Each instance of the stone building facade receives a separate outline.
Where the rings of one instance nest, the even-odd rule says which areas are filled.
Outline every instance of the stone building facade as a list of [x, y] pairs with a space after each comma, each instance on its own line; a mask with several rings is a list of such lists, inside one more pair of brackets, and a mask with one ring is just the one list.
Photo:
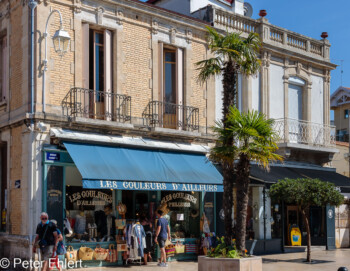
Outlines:
[[[2, 219], [0, 238], [0, 256], [28, 258], [32, 257], [31, 248], [37, 223], [41, 212], [46, 210], [48, 171], [51, 162], [57, 162], [59, 155], [48, 157], [48, 153], [61, 153], [61, 158], [67, 154], [63, 143], [68, 140], [104, 143], [110, 145], [133, 145], [152, 144], [173, 150], [194, 150], [208, 148], [215, 140], [209, 129], [221, 115], [221, 77], [210, 79], [205, 85], [198, 82], [195, 63], [208, 57], [205, 26], [212, 25], [222, 31], [226, 30], [242, 32], [244, 36], [251, 31], [259, 32], [263, 43], [261, 72], [258, 77], [240, 78], [240, 106], [242, 110], [259, 109], [269, 117], [279, 119], [276, 123], [281, 136], [280, 150], [288, 159], [321, 165], [329, 162], [331, 154], [335, 153], [329, 125], [329, 72], [335, 67], [329, 60], [329, 44], [327, 40], [318, 41], [270, 24], [264, 17], [256, 20], [217, 7], [207, 6], [189, 16], [135, 0], [106, 1], [54, 0], [39, 0], [35, 9], [34, 24], [34, 112], [31, 113], [30, 17], [31, 11], [26, 0], [12, 0], [0, 2], [1, 78], [0, 122], [1, 154], [1, 177], [0, 196]], [[52, 15], [48, 24], [48, 40], [46, 82], [43, 86], [43, 73], [45, 54], [45, 28], [47, 19], [53, 10], [61, 11], [63, 27], [71, 37], [69, 51], [61, 57], [55, 52], [51, 39], [61, 23], [57, 12]], [[257, 221], [255, 226], [256, 238], [264, 236], [263, 214], [271, 216], [271, 204], [266, 207], [262, 195], [263, 187], [254, 187], [252, 194], [256, 195], [253, 211]], [[295, 122], [289, 120], [288, 99], [290, 82], [297, 86], [297, 96], [302, 92], [301, 117]], [[169, 81], [176, 94], [166, 92]], [[171, 81], [167, 76], [166, 63], [170, 68]], [[322, 105], [314, 113], [315, 101]], [[271, 236], [271, 225], [268, 226], [267, 238]], [[316, 131], [321, 138], [313, 135], [310, 130]], [[297, 132], [289, 132], [292, 125]]]

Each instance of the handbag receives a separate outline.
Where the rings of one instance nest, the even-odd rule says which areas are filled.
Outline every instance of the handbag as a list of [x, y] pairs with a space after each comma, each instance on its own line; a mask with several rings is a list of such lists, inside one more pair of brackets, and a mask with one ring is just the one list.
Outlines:
[[78, 253], [79, 259], [82, 260], [86, 261], [94, 259], [93, 258], [93, 254], [94, 250], [90, 248], [86, 247], [80, 247]]
[[118, 258], [117, 250], [113, 244], [110, 244], [109, 247], [108, 252], [108, 256], [106, 257], [106, 261], [107, 261], [112, 263], [117, 262]]
[[124, 219], [115, 219], [115, 225], [117, 229], [124, 229], [126, 225], [126, 220]]
[[72, 246], [68, 246], [67, 249], [66, 256], [67, 262], [73, 261], [76, 262], [77, 260], [77, 252], [75, 249], [74, 251]]
[[175, 246], [172, 244], [165, 247], [166, 256], [169, 257], [174, 257], [175, 255]]
[[58, 242], [56, 253], [57, 251], [57, 255], [65, 255], [67, 251], [65, 247], [63, 242], [61, 241]]
[[42, 238], [40, 239], [42, 240], [39, 240], [38, 244], [41, 250], [47, 246], [47, 242], [48, 241], [44, 240], [46, 236], [47, 231], [49, 226], [50, 225], [46, 224], [46, 228]]
[[93, 258], [96, 260], [98, 260], [102, 261], [106, 260], [106, 259], [109, 254], [109, 250], [108, 249], [100, 248], [102, 247], [98, 244], [95, 249], [93, 254]]
[[176, 254], [186, 253], [185, 252], [185, 245], [184, 245], [178, 241], [175, 246], [175, 250]]
[[185, 253], [188, 254], [198, 254], [198, 248], [197, 244], [192, 244], [188, 243], [190, 244], [185, 244]]

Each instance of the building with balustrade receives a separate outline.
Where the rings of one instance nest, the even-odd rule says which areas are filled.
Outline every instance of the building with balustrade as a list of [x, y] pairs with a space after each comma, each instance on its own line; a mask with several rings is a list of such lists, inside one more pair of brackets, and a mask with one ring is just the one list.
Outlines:
[[[327, 33], [322, 33], [320, 40], [316, 40], [272, 24], [268, 19], [268, 12], [260, 12], [259, 19], [251, 19], [252, 9], [251, 5], [242, 0], [202, 1], [185, 1], [185, 5], [178, 5], [176, 0], [148, 0], [149, 3], [209, 22], [211, 26], [222, 32], [233, 31], [241, 33], [245, 37], [251, 32], [259, 33], [262, 43], [261, 56], [262, 66], [260, 72], [256, 76], [246, 77], [240, 76], [238, 84], [239, 100], [237, 105], [242, 111], [257, 110], [264, 113], [267, 117], [275, 119], [275, 128], [279, 136], [279, 153], [283, 155], [285, 159], [284, 164], [273, 164], [268, 174], [253, 163], [251, 174], [251, 191], [248, 215], [252, 225], [248, 232], [252, 251], [256, 253], [262, 246], [269, 253], [275, 252], [281, 241], [283, 246], [290, 244], [289, 227], [294, 224], [303, 227], [300, 214], [295, 206], [284, 206], [270, 201], [265, 192], [272, 183], [284, 178], [320, 178], [321, 180], [333, 182], [343, 193], [347, 193], [349, 181], [344, 177], [337, 174], [330, 164], [337, 150], [335, 142], [335, 127], [330, 124], [330, 73], [336, 66], [330, 62], [330, 46]], [[310, 213], [312, 244], [317, 245], [324, 245], [330, 248], [335, 248], [334, 227], [334, 209], [326, 207], [322, 208], [311, 208]], [[222, 119], [222, 86], [221, 82], [222, 78], [218, 76], [215, 81], [216, 104], [215, 115], [216, 119]], [[253, 240], [259, 240], [255, 244]], [[305, 244], [306, 239], [302, 238]]]
[[[215, 167], [205, 158], [215, 139], [210, 129], [221, 116], [222, 92], [221, 77], [209, 79], [205, 84], [198, 83], [195, 63], [208, 57], [205, 27], [211, 25], [221, 31], [240, 31], [243, 36], [252, 31], [259, 33], [263, 44], [261, 53], [262, 67], [260, 73], [253, 77], [239, 77], [239, 109], [245, 110], [257, 109], [276, 120], [276, 129], [280, 136], [279, 150], [286, 158], [285, 165], [272, 165], [269, 173], [252, 164], [248, 230], [248, 247], [253, 254], [279, 252], [288, 242], [287, 226], [299, 222], [299, 215], [293, 206], [284, 206], [271, 202], [266, 193], [270, 184], [284, 177], [316, 176], [322, 179], [337, 179], [339, 187], [344, 184], [332, 169], [323, 167], [331, 161], [335, 152], [334, 127], [329, 125], [329, 73], [335, 66], [329, 59], [330, 45], [327, 39], [316, 40], [273, 25], [266, 18], [254, 19], [244, 16], [244, 1], [190, 1], [178, 10], [177, 1], [150, 1], [146, 3], [135, 0], [106, 1], [48, 0], [29, 1], [12, 0], [0, 3], [0, 77], [1, 81], [0, 110], [0, 176], [0, 206], [2, 215], [0, 238], [0, 257], [33, 258], [32, 247], [36, 226], [43, 211], [58, 222], [58, 226], [63, 231], [63, 224], [69, 222], [74, 234], [65, 235], [65, 242], [77, 250], [83, 245], [94, 249], [99, 243], [104, 249], [113, 243], [118, 249], [118, 264], [122, 264], [127, 243], [123, 234], [123, 225], [133, 223], [143, 216], [155, 223], [157, 209], [165, 210], [170, 224], [173, 240], [195, 245], [203, 232], [223, 235], [222, 177]], [[316, 208], [311, 211], [314, 241], [332, 247], [334, 239], [331, 230], [334, 219], [331, 208]], [[92, 259], [83, 263], [88, 266], [116, 264]], [[176, 255], [175, 259], [193, 259], [193, 254]]]

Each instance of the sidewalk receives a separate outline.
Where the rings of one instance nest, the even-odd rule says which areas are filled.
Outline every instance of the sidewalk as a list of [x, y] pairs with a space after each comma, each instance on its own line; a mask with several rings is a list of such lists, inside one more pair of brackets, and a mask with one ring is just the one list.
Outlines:
[[[315, 262], [311, 264], [305, 263], [306, 256], [306, 252], [300, 253], [293, 253], [270, 255], [262, 256], [263, 260], [263, 271], [297, 271], [295, 270], [304, 271], [337, 271], [339, 267], [343, 266], [348, 268], [350, 271], [350, 249], [340, 249], [332, 251], [316, 251], [312, 252], [311, 257]], [[146, 266], [133, 266], [129, 268], [122, 267], [108, 268], [98, 268], [98, 267], [83, 269], [79, 269], [79, 271], [117, 271], [121, 270], [140, 271], [154, 271], [158, 269], [160, 270], [173, 271], [197, 271], [198, 267], [197, 262], [174, 262], [169, 264], [169, 267], [165, 268], [158, 267], [156, 263], [150, 263]]]

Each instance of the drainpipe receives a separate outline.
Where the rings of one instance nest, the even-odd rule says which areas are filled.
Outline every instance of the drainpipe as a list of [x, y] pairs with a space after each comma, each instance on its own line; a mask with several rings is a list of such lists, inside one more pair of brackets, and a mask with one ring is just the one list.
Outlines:
[[31, 76], [30, 83], [30, 95], [31, 99], [30, 104], [30, 132], [28, 146], [29, 150], [28, 159], [28, 177], [29, 187], [28, 191], [29, 209], [28, 217], [29, 227], [29, 251], [30, 259], [34, 258], [32, 253], [33, 233], [34, 229], [33, 226], [34, 210], [35, 200], [33, 203], [34, 197], [34, 192], [33, 163], [33, 152], [34, 130], [34, 121], [33, 117], [34, 111], [34, 60], [35, 55], [34, 52], [35, 44], [34, 25], [35, 9], [38, 3], [34, 0], [30, 0], [27, 6], [31, 9], [30, 24], [31, 28], [30, 37], [30, 44], [31, 48], [30, 57], [30, 72]]

